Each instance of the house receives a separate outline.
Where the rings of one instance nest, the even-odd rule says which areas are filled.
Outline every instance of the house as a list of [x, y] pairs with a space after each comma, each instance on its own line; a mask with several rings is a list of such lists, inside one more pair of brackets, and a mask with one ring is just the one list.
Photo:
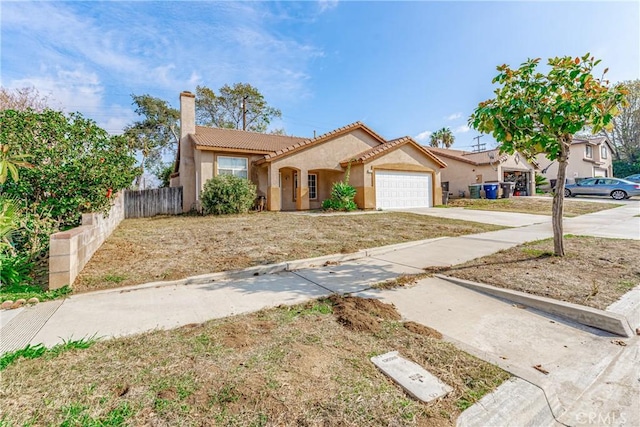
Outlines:
[[195, 126], [195, 96], [188, 91], [180, 94], [181, 136], [178, 152], [177, 168], [172, 176], [170, 186], [183, 186], [183, 210], [200, 209], [200, 194], [206, 181], [219, 174], [231, 174], [249, 179], [257, 186], [258, 196], [266, 197], [266, 209], [273, 211], [288, 210], [304, 210], [320, 208], [323, 200], [329, 198], [333, 183], [343, 180], [349, 170], [349, 183], [357, 189], [355, 201], [360, 209], [416, 207], [432, 206], [441, 202], [440, 170], [447, 165], [435, 155], [408, 136], [388, 141], [359, 121], [316, 137], [310, 138], [265, 134], [237, 130]]
[[[590, 139], [582, 138], [574, 138], [570, 147], [569, 156], [566, 173], [567, 180], [571, 183], [581, 179], [595, 177], [612, 177], [613, 173], [612, 158], [613, 148], [610, 141], [605, 137], [599, 137]], [[558, 170], [558, 162], [547, 159], [544, 154], [540, 154], [535, 158], [541, 169], [539, 173], [547, 178], [551, 182], [555, 182]]]
[[446, 161], [448, 167], [441, 172], [443, 183], [453, 197], [460, 197], [469, 196], [469, 185], [487, 183], [514, 182], [514, 194], [523, 196], [535, 194], [535, 166], [518, 153], [511, 155], [504, 153], [500, 153], [498, 149], [476, 152], [471, 152], [459, 150], [440, 148], [429, 148], [430, 151]]

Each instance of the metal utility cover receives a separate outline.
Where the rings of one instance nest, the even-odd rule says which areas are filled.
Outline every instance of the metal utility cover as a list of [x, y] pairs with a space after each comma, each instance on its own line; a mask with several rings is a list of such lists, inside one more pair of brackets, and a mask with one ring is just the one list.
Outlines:
[[396, 350], [388, 353], [370, 358], [371, 361], [384, 373], [390, 377], [398, 384], [405, 389], [408, 394], [424, 402], [428, 402], [446, 395], [453, 389], [431, 374], [419, 365], [400, 356]]

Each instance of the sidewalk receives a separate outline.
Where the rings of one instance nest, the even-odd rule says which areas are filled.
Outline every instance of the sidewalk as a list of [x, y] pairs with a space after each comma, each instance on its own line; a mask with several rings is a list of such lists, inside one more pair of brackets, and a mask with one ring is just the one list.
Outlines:
[[[515, 310], [510, 303], [434, 279], [422, 280], [417, 287], [380, 292], [371, 292], [370, 285], [406, 274], [421, 273], [425, 267], [457, 264], [526, 242], [553, 236], [549, 218], [533, 215], [509, 214], [515, 228], [452, 238], [436, 239], [361, 252], [352, 256], [352, 260], [319, 267], [324, 261], [297, 262], [250, 270], [244, 275], [229, 277], [223, 274], [167, 283], [161, 283], [75, 295], [67, 299], [43, 303], [8, 313], [0, 312], [0, 353], [38, 343], [52, 346], [65, 340], [93, 336], [108, 338], [134, 334], [156, 329], [166, 329], [285, 304], [295, 304], [334, 293], [359, 293], [394, 302], [403, 316], [432, 326], [466, 350], [501, 366], [524, 379], [511, 381], [462, 415], [461, 425], [505, 425], [505, 418], [493, 418], [505, 404], [499, 399], [503, 393], [539, 399], [537, 416], [551, 424], [555, 422], [553, 415], [569, 425], [586, 424], [580, 417], [597, 409], [601, 415], [616, 410], [620, 422], [620, 410], [606, 397], [619, 395], [632, 405], [638, 403], [638, 337], [630, 339], [627, 348], [610, 344], [612, 338], [599, 331], [556, 319], [551, 327], [549, 317], [529, 310]], [[640, 203], [632, 203], [619, 208], [565, 220], [565, 233], [640, 239]], [[510, 408], [511, 425], [523, 425], [524, 420], [535, 420], [521, 404]], [[640, 326], [640, 319], [636, 318], [640, 301], [634, 300], [617, 309], [631, 317], [632, 328]], [[537, 372], [530, 373], [532, 364], [554, 367], [552, 373], [538, 381]], [[632, 409], [625, 409], [626, 425], [640, 425], [640, 415]], [[471, 210], [454, 213], [462, 219], [481, 221], [484, 217]], [[476, 408], [485, 408], [482, 418]], [[467, 418], [475, 413], [476, 422]], [[541, 339], [553, 335], [552, 341]]]

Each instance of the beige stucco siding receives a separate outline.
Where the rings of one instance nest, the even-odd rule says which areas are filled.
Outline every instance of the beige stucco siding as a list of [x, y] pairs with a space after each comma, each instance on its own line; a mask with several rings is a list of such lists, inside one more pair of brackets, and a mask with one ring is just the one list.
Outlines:
[[379, 142], [362, 130], [358, 129], [354, 131], [317, 145], [312, 146], [271, 162], [272, 167], [279, 169], [286, 167], [290, 167], [307, 170], [316, 169], [325, 169], [342, 170], [340, 162], [346, 160], [379, 144]]
[[437, 163], [415, 147], [409, 144], [405, 144], [394, 150], [390, 151], [379, 157], [365, 164], [363, 178], [364, 183], [362, 199], [363, 205], [358, 207], [368, 209], [372, 209], [376, 207], [375, 194], [375, 184], [374, 180], [375, 170], [400, 170], [405, 171], [428, 172], [432, 174], [432, 185], [433, 205], [440, 205], [442, 200], [440, 167]]
[[[592, 158], [586, 156], [586, 144], [582, 143], [571, 145], [570, 149], [569, 158], [567, 167], [566, 176], [569, 182], [573, 182], [577, 178], [587, 178], [596, 176], [596, 169], [601, 169], [605, 171], [607, 176], [613, 176], [612, 158], [612, 154], [608, 146], [607, 147], [606, 159], [602, 157], [602, 144], [607, 145], [607, 143], [597, 144], [592, 144]], [[558, 165], [557, 161], [548, 160], [543, 154], [536, 156], [540, 169], [548, 168], [543, 175], [549, 180], [556, 179], [558, 171]]]

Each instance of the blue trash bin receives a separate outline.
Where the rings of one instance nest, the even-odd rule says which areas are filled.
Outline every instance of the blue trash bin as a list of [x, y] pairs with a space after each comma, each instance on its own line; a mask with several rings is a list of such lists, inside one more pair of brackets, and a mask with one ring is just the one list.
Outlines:
[[497, 184], [484, 184], [484, 188], [485, 194], [487, 199], [497, 199], [498, 197], [498, 193], [499, 185]]

